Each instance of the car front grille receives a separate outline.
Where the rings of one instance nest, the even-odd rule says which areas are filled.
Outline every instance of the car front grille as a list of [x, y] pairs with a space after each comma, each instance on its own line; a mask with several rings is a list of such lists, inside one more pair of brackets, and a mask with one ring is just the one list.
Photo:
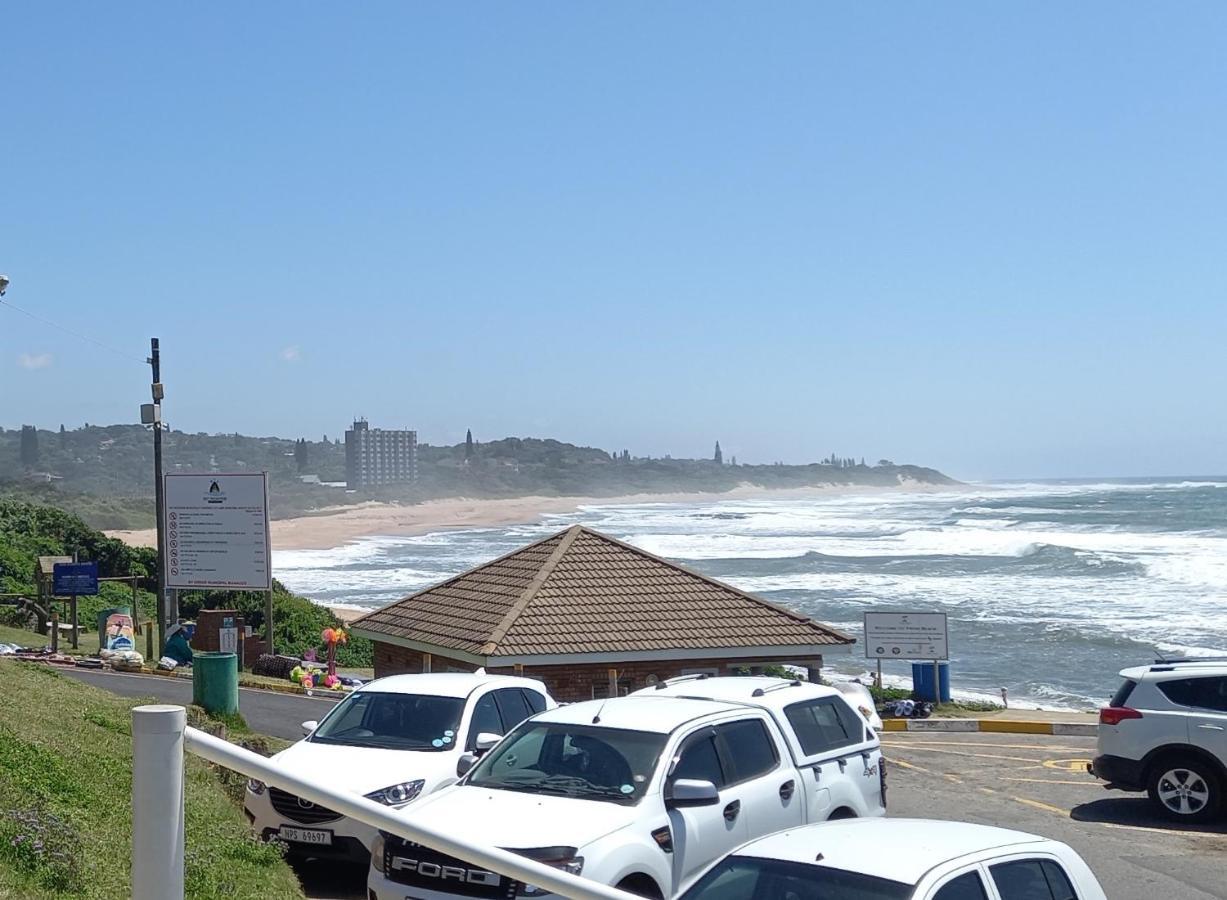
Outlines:
[[338, 813], [277, 788], [269, 787], [269, 793], [271, 804], [278, 814], [293, 821], [305, 824], [316, 824], [333, 821], [342, 817]]
[[420, 888], [468, 897], [483, 898], [487, 900], [509, 900], [514, 897], [518, 886], [517, 882], [461, 860], [435, 851], [417, 844], [393, 838], [386, 841], [385, 849], [384, 870], [389, 879], [395, 882]]

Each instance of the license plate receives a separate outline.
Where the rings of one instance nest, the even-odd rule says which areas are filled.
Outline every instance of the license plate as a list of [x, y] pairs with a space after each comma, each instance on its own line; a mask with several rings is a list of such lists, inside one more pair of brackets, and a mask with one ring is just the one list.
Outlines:
[[308, 829], [281, 826], [279, 830], [279, 837], [284, 840], [308, 844], [330, 846], [333, 841], [333, 834], [330, 830]]

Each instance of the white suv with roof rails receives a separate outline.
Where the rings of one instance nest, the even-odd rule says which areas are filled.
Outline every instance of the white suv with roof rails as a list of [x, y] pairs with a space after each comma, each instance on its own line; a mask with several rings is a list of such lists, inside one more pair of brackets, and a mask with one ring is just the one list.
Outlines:
[[[833, 817], [882, 816], [885, 811], [885, 780], [878, 737], [841, 693], [821, 685], [763, 677], [686, 680], [625, 697], [579, 703], [538, 714], [517, 727], [458, 784], [416, 804], [411, 813], [438, 830], [464, 834], [470, 841], [499, 847], [644, 897], [671, 897], [718, 858], [753, 837]], [[460, 897], [498, 899], [539, 896], [541, 890], [394, 836], [383, 833], [372, 852], [368, 894], [371, 900], [440, 900]]]
[[[360, 794], [394, 808], [403, 808], [438, 789], [454, 783], [475, 754], [485, 751], [525, 718], [556, 705], [541, 682], [527, 678], [461, 673], [392, 675], [366, 683], [335, 706], [321, 722], [303, 722], [307, 737], [271, 758], [279, 767], [296, 775]], [[243, 807], [249, 821], [261, 837], [281, 839], [295, 856], [341, 858], [366, 863], [378, 833], [376, 829], [255, 779], [249, 781]]]
[[1147, 791], [1153, 803], [1170, 818], [1191, 822], [1209, 821], [1224, 811], [1224, 792], [1227, 788], [1227, 658], [1158, 660], [1152, 665], [1125, 669], [1119, 673], [1124, 680], [1108, 706], [1100, 711], [1097, 754], [1087, 770], [1113, 787], [1130, 791]]

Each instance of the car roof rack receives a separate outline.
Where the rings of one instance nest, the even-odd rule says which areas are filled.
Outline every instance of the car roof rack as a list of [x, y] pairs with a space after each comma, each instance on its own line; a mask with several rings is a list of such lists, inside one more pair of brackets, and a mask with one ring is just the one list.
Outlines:
[[799, 679], [794, 679], [784, 683], [757, 688], [752, 692], [751, 696], [757, 698], [765, 695], [766, 693], [792, 687], [802, 686], [803, 682]]
[[707, 673], [690, 673], [659, 681], [655, 685], [655, 690], [661, 690], [676, 684], [682, 683], [694, 680], [703, 680], [712, 677]]

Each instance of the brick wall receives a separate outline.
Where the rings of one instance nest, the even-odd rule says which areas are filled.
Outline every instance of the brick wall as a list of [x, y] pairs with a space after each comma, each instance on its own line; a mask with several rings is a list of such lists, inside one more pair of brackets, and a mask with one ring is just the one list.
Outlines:
[[[617, 669], [619, 690], [624, 693], [648, 686], [650, 676], [663, 680], [694, 671], [712, 670], [717, 674], [729, 674], [732, 664], [726, 657], [701, 660], [692, 660], [589, 664], [569, 664], [553, 666], [530, 666], [517, 673], [513, 668], [488, 668], [491, 674], [520, 674], [543, 681], [554, 698], [561, 702], [575, 702], [609, 695], [609, 668]], [[378, 641], [374, 646], [375, 677], [394, 674], [423, 672], [423, 653]], [[431, 670], [435, 672], [453, 671], [474, 671], [476, 666], [432, 653]], [[792, 664], [810, 668], [813, 679], [822, 663], [821, 657], [794, 660]]]

